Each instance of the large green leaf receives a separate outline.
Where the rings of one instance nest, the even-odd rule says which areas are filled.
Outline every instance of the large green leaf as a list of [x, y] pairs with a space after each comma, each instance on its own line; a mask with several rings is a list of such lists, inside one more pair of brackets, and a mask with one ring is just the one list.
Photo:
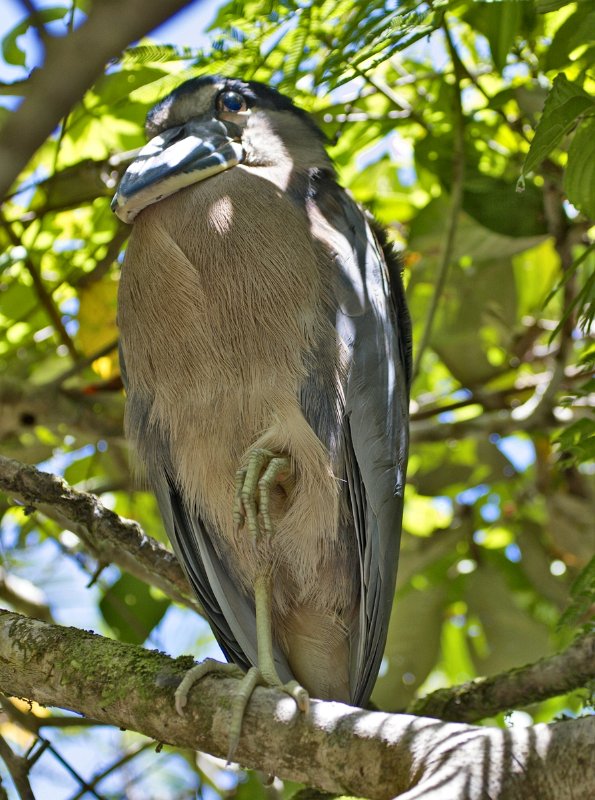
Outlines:
[[564, 182], [565, 190], [570, 201], [577, 208], [590, 218], [595, 219], [595, 115], [584, 121], [577, 129], [574, 135], [568, 151], [568, 162]]
[[564, 74], [556, 77], [545, 104], [543, 113], [536, 130], [528, 153], [523, 166], [523, 176], [535, 169], [543, 160], [561, 141], [563, 136], [570, 131], [580, 116], [588, 113], [595, 114], [595, 99], [591, 96], [579, 85], [568, 80]]
[[571, 62], [571, 53], [583, 45], [592, 45], [595, 28], [595, 9], [592, 2], [578, 2], [575, 10], [558, 29], [548, 49], [544, 62], [544, 69], [549, 70], [560, 69]]
[[493, 674], [532, 662], [551, 652], [551, 646], [546, 625], [534, 619], [526, 609], [521, 608], [510, 589], [502, 572], [492, 564], [480, 564], [476, 570], [469, 578], [465, 594], [469, 614], [478, 618], [483, 630], [486, 646], [480, 650], [472, 649], [471, 654], [479, 674]]
[[[485, 228], [512, 237], [528, 237], [543, 235], [547, 229], [544, 212], [542, 191], [532, 184], [527, 184], [525, 193], [519, 194], [516, 190], [516, 183], [501, 176], [487, 173], [480, 167], [482, 156], [476, 141], [466, 136], [464, 154], [464, 174], [463, 209]], [[439, 136], [427, 136], [417, 143], [415, 151], [416, 163], [437, 176], [449, 193], [452, 188], [453, 162], [453, 137], [451, 131]]]
[[487, 229], [512, 237], [527, 237], [543, 235], [547, 232], [542, 191], [532, 184], [527, 184], [523, 193], [517, 193], [515, 183], [493, 178], [485, 179], [483, 187], [465, 190], [463, 198], [463, 209]]
[[478, 30], [485, 35], [489, 43], [493, 62], [496, 69], [501, 71], [506, 64], [508, 54], [519, 30], [522, 18], [522, 7], [524, 3], [517, 0], [499, 0], [499, 2], [470, 3], [466, 17], [474, 26]]
[[123, 574], [105, 593], [99, 605], [100, 610], [104, 618], [119, 640], [136, 644], [141, 644], [146, 640], [150, 633], [162, 618], [169, 606], [169, 601], [161, 597], [145, 583], [128, 574]]

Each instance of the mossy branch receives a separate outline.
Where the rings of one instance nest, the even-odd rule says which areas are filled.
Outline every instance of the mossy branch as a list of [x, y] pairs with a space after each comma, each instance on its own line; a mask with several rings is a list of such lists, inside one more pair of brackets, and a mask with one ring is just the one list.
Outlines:
[[[365, 711], [338, 703], [313, 701], [309, 714], [299, 713], [292, 699], [275, 690], [257, 688], [249, 704], [236, 757], [244, 765], [332, 792], [384, 800], [398, 796], [405, 800], [457, 797], [461, 800], [520, 800], [532, 795], [547, 800], [587, 797], [595, 779], [592, 751], [595, 741], [595, 718], [522, 729], [483, 728], [425, 718]], [[160, 742], [207, 751], [219, 757], [226, 754], [232, 705], [238, 682], [215, 675], [205, 677], [192, 691], [187, 713], [183, 718], [174, 713], [173, 691], [190, 662], [187, 658], [173, 660], [160, 653], [117, 642], [79, 630], [52, 625], [7, 612], [0, 612], [0, 687], [6, 694], [34, 700], [44, 705], [61, 706], [123, 728], [136, 730]]]

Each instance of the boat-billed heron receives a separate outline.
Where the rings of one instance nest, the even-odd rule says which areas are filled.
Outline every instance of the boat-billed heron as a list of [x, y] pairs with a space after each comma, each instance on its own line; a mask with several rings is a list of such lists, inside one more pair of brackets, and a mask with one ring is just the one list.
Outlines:
[[[150, 140], [125, 173], [112, 204], [117, 215], [133, 227], [122, 270], [119, 297], [122, 367], [127, 393], [126, 429], [156, 494], [168, 535], [227, 659], [248, 671], [238, 704], [239, 720], [231, 734], [233, 750], [247, 697], [258, 682], [286, 689], [305, 710], [309, 695], [361, 705], [368, 701], [383, 655], [395, 584], [408, 444], [408, 400], [410, 376], [410, 324], [397, 260], [360, 208], [338, 184], [319, 129], [289, 98], [260, 83], [212, 76], [188, 80], [149, 111], [146, 128]], [[177, 707], [182, 708], [198, 667], [177, 691]]]

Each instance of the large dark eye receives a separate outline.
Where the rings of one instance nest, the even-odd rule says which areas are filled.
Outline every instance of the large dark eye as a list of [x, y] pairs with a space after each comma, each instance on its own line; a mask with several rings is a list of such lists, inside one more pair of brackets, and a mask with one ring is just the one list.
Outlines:
[[233, 91], [224, 91], [217, 97], [217, 103], [219, 111], [224, 111], [230, 113], [239, 113], [247, 110], [247, 104], [245, 98], [240, 93]]

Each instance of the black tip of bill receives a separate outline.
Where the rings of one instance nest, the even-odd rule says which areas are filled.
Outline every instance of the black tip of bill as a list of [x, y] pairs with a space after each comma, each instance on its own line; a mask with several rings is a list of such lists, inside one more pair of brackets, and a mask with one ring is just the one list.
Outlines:
[[123, 222], [130, 224], [143, 209], [190, 185], [204, 180], [241, 162], [243, 158], [242, 146], [230, 137], [224, 125], [217, 120], [204, 121], [192, 120], [183, 125], [168, 129], [152, 139], [139, 153], [124, 174], [111, 204], [111, 208]]

